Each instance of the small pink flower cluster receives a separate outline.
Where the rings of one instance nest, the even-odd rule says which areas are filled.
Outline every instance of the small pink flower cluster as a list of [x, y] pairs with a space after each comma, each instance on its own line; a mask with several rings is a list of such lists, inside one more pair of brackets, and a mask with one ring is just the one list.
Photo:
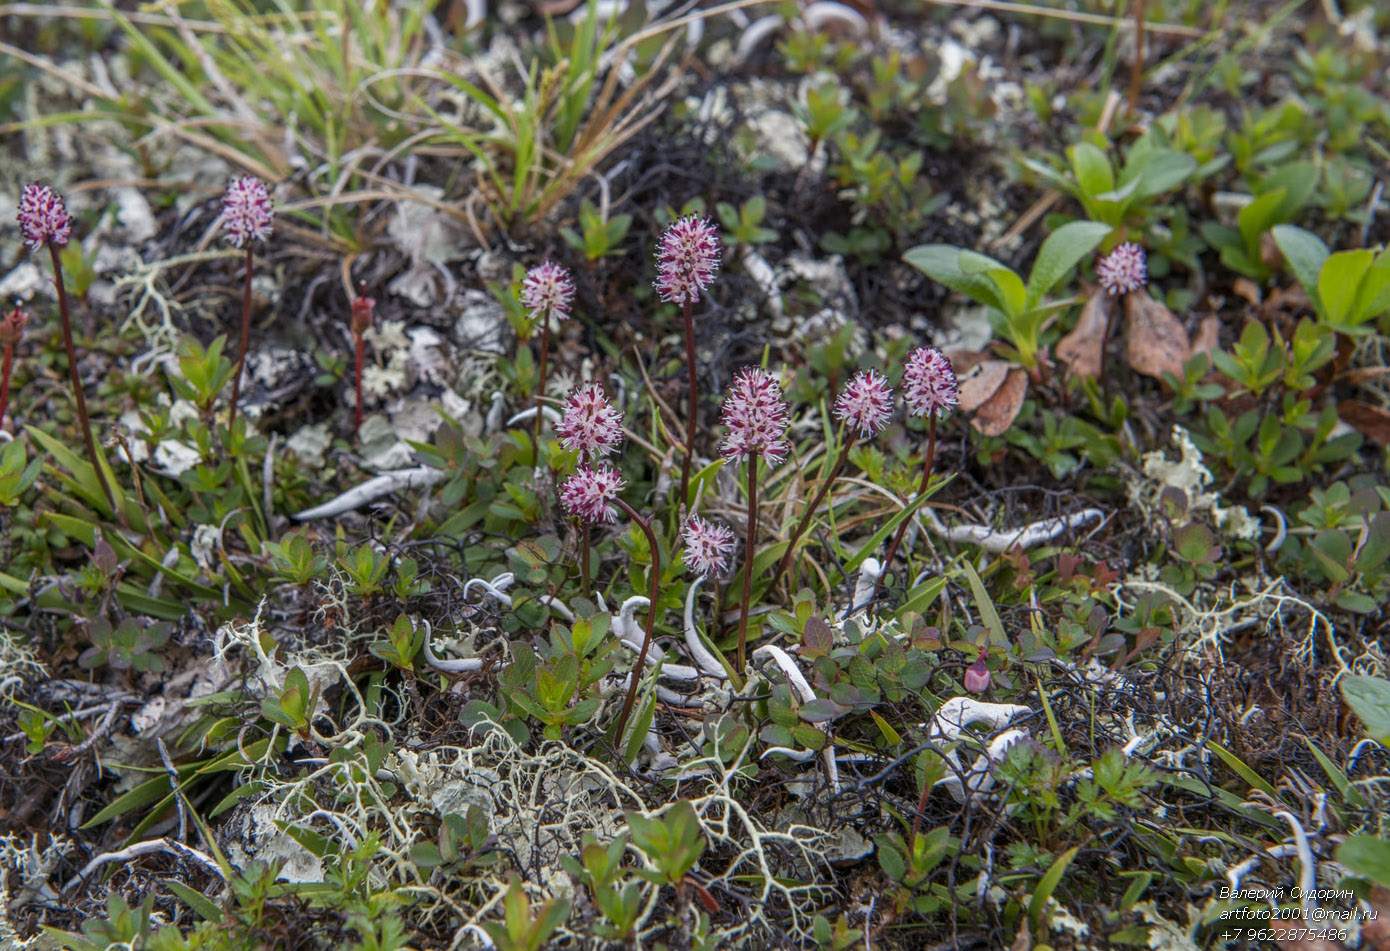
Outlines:
[[768, 372], [758, 367], [746, 367], [738, 372], [723, 403], [722, 422], [729, 430], [720, 451], [726, 458], [748, 460], [758, 456], [770, 466], [778, 465], [785, 459], [790, 447], [785, 435], [789, 422], [789, 409], [779, 384]]
[[958, 381], [948, 358], [938, 348], [927, 346], [915, 349], [909, 356], [902, 383], [905, 403], [911, 415], [938, 418], [958, 404]]
[[247, 241], [264, 240], [273, 232], [273, 208], [264, 182], [253, 176], [245, 176], [231, 181], [224, 195], [221, 219], [227, 240], [235, 247], [243, 247]]
[[662, 237], [656, 250], [658, 278], [654, 285], [663, 301], [685, 304], [699, 302], [701, 293], [712, 281], [721, 259], [721, 243], [717, 229], [710, 220], [694, 215], [679, 219], [669, 227]]
[[33, 183], [25, 186], [22, 191], [17, 218], [25, 243], [33, 250], [37, 251], [47, 244], [62, 246], [68, 242], [71, 230], [70, 220], [63, 199], [46, 185]]
[[624, 415], [611, 405], [600, 383], [590, 382], [576, 387], [565, 399], [562, 419], [555, 431], [565, 449], [576, 452], [591, 460], [616, 451], [623, 438], [621, 423]]
[[689, 569], [701, 575], [720, 575], [727, 569], [729, 555], [734, 547], [734, 533], [726, 525], [694, 516], [688, 520], [683, 531], [684, 550], [684, 562]]
[[575, 294], [575, 285], [567, 268], [548, 260], [543, 263], [529, 269], [522, 283], [520, 297], [532, 320], [547, 319], [563, 320], [569, 317]]
[[838, 396], [835, 405], [835, 416], [852, 429], [857, 429], [861, 437], [872, 437], [882, 431], [892, 416], [892, 389], [883, 375], [873, 370], [862, 370], [848, 382]]
[[[612, 407], [600, 383], [591, 382], [576, 387], [565, 400], [563, 419], [555, 429], [566, 449], [577, 452], [592, 461], [617, 450], [623, 438], [621, 426], [622, 414]], [[617, 470], [605, 463], [594, 467], [584, 462], [560, 489], [560, 505], [572, 516], [588, 524], [615, 521], [617, 513], [613, 503], [626, 484]]]
[[1099, 261], [1096, 268], [1097, 277], [1102, 288], [1111, 296], [1131, 293], [1140, 289], [1147, 283], [1147, 269], [1146, 254], [1143, 248], [1135, 243], [1123, 243]]
[[559, 496], [561, 504], [567, 513], [585, 523], [593, 524], [616, 521], [617, 510], [613, 503], [627, 483], [610, 464], [604, 463], [594, 467], [582, 464], [571, 477], [564, 482], [560, 489]]

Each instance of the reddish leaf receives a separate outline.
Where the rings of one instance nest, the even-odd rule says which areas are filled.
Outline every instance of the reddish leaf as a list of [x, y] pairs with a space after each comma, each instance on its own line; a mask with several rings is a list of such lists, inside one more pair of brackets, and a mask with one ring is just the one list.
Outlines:
[[807, 619], [804, 630], [802, 656], [811, 659], [828, 654], [834, 645], [834, 636], [832, 630], [825, 620], [817, 616], [813, 615]]

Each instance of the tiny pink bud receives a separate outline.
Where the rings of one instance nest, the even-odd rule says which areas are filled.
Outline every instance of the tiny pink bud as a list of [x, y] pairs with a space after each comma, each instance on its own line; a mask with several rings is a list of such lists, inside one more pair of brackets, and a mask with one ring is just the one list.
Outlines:
[[985, 659], [985, 655], [981, 653], [977, 660], [968, 667], [964, 676], [964, 685], [966, 690], [972, 693], [982, 693], [989, 688], [991, 681], [991, 675]]
[[623, 439], [621, 424], [623, 415], [611, 405], [601, 385], [597, 382], [589, 382], [573, 389], [564, 401], [561, 421], [555, 429], [565, 449], [576, 452], [592, 460], [616, 451]]
[[873, 370], [862, 370], [844, 386], [836, 401], [834, 415], [848, 426], [859, 431], [861, 437], [871, 437], [882, 431], [892, 415], [892, 390], [885, 376]]
[[702, 293], [712, 281], [721, 261], [721, 243], [717, 229], [710, 220], [693, 215], [677, 219], [662, 236], [656, 250], [658, 278], [654, 285], [663, 301], [676, 303], [699, 302]]
[[584, 464], [561, 486], [559, 496], [562, 507], [569, 515], [589, 524], [614, 521], [617, 516], [616, 507], [612, 504], [626, 484], [620, 474], [610, 466], [604, 464], [594, 469]]
[[70, 221], [63, 199], [46, 185], [32, 183], [23, 187], [17, 217], [23, 239], [31, 249], [37, 251], [47, 243], [63, 247], [68, 241], [71, 229]]
[[374, 313], [375, 299], [359, 295], [351, 300], [351, 331], [354, 337], [360, 337], [372, 326]]
[[528, 310], [531, 320], [549, 319], [563, 320], [568, 318], [575, 294], [575, 287], [569, 271], [564, 267], [549, 260], [529, 269], [523, 281], [520, 296], [521, 301]]
[[1096, 268], [1097, 277], [1102, 287], [1111, 295], [1127, 294], [1138, 290], [1147, 283], [1147, 267], [1145, 250], [1139, 245], [1134, 243], [1123, 243], [1099, 261]]
[[17, 306], [0, 320], [0, 345], [14, 345], [20, 341], [23, 329], [29, 319], [29, 314]]
[[937, 348], [928, 346], [915, 349], [909, 356], [902, 383], [905, 402], [911, 415], [918, 416], [938, 417], [957, 405], [958, 395], [958, 385], [955, 373], [948, 358]]
[[224, 231], [229, 242], [240, 249], [248, 240], [265, 240], [273, 231], [273, 211], [271, 202], [264, 182], [253, 176], [245, 176], [233, 180], [226, 189], [221, 216]]
[[790, 448], [785, 436], [789, 420], [789, 410], [777, 381], [766, 371], [758, 367], [744, 367], [736, 376], [723, 403], [722, 421], [729, 431], [719, 451], [727, 458], [746, 460], [760, 457], [770, 466], [776, 466], [784, 460]]
[[727, 567], [727, 558], [734, 548], [734, 532], [724, 524], [706, 520], [695, 515], [687, 523], [683, 531], [685, 565], [691, 570], [702, 575], [721, 575]]

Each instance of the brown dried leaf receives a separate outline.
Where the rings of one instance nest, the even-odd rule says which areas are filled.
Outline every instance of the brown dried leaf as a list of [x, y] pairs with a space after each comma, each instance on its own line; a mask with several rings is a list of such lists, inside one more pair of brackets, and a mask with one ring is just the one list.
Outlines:
[[1361, 948], [1365, 951], [1390, 951], [1390, 891], [1381, 886], [1373, 886], [1369, 898], [1369, 903], [1377, 913], [1377, 917], [1373, 919], [1366, 919], [1361, 922]]
[[1362, 367], [1347, 370], [1339, 375], [1339, 381], [1354, 385], [1358, 385], [1371, 382], [1383, 376], [1390, 374], [1390, 367], [1386, 366]]
[[1098, 377], [1102, 372], [1103, 352], [1109, 320], [1113, 309], [1113, 298], [1100, 290], [1093, 292], [1084, 306], [1073, 330], [1061, 339], [1056, 346], [1056, 353], [1059, 359], [1068, 364], [1071, 372], [1083, 377]]
[[1253, 281], [1245, 277], [1237, 277], [1232, 284], [1232, 290], [1250, 304], [1258, 306], [1262, 300], [1262, 292], [1259, 286]]
[[958, 397], [959, 408], [967, 413], [977, 409], [997, 391], [1004, 382], [1012, 363], [1002, 360], [985, 360], [961, 375]]
[[1390, 411], [1358, 400], [1344, 400], [1338, 403], [1338, 416], [1345, 422], [1374, 442], [1380, 445], [1390, 445]]
[[1022, 368], [1013, 367], [1008, 370], [1005, 379], [992, 396], [979, 406], [972, 424], [980, 432], [989, 436], [998, 436], [1007, 431], [1021, 409], [1027, 392], [1028, 382], [1027, 374]]
[[1127, 357], [1130, 365], [1135, 371], [1160, 380], [1165, 372], [1171, 372], [1179, 379], [1183, 379], [1184, 365], [1191, 355], [1191, 347], [1186, 330], [1166, 306], [1144, 292], [1126, 295], [1126, 312], [1129, 322]]
[[1311, 310], [1312, 306], [1310, 301], [1301, 285], [1295, 285], [1288, 288], [1277, 288], [1273, 290], [1260, 309], [1267, 319], [1277, 315], [1288, 315]]
[[1196, 333], [1191, 342], [1191, 352], [1194, 356], [1199, 353], [1205, 353], [1209, 355], [1219, 348], [1219, 333], [1221, 324], [1219, 318], [1213, 314], [1202, 319]]

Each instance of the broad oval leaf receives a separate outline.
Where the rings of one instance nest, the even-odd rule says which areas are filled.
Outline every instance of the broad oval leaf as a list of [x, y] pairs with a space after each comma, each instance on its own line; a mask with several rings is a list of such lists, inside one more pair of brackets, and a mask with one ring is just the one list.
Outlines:
[[1100, 222], [1076, 221], [1062, 226], [1045, 240], [1036, 258], [1027, 286], [1026, 309], [1031, 309], [1074, 267], [1097, 247], [1111, 231], [1110, 226]]
[[1316, 313], [1323, 314], [1322, 305], [1317, 293], [1319, 274], [1328, 258], [1329, 251], [1325, 243], [1315, 234], [1293, 225], [1281, 224], [1271, 230], [1272, 237], [1288, 263], [1294, 275], [1308, 295]]
[[1373, 262], [1373, 253], [1365, 249], [1337, 252], [1326, 259], [1318, 278], [1318, 295], [1323, 305], [1325, 318], [1335, 327], [1344, 327], [1351, 323], [1352, 312], [1361, 284]]
[[1339, 681], [1339, 688], [1344, 700], [1366, 727], [1367, 735], [1383, 743], [1390, 741], [1390, 682], [1382, 678], [1360, 675], [1345, 676]]

